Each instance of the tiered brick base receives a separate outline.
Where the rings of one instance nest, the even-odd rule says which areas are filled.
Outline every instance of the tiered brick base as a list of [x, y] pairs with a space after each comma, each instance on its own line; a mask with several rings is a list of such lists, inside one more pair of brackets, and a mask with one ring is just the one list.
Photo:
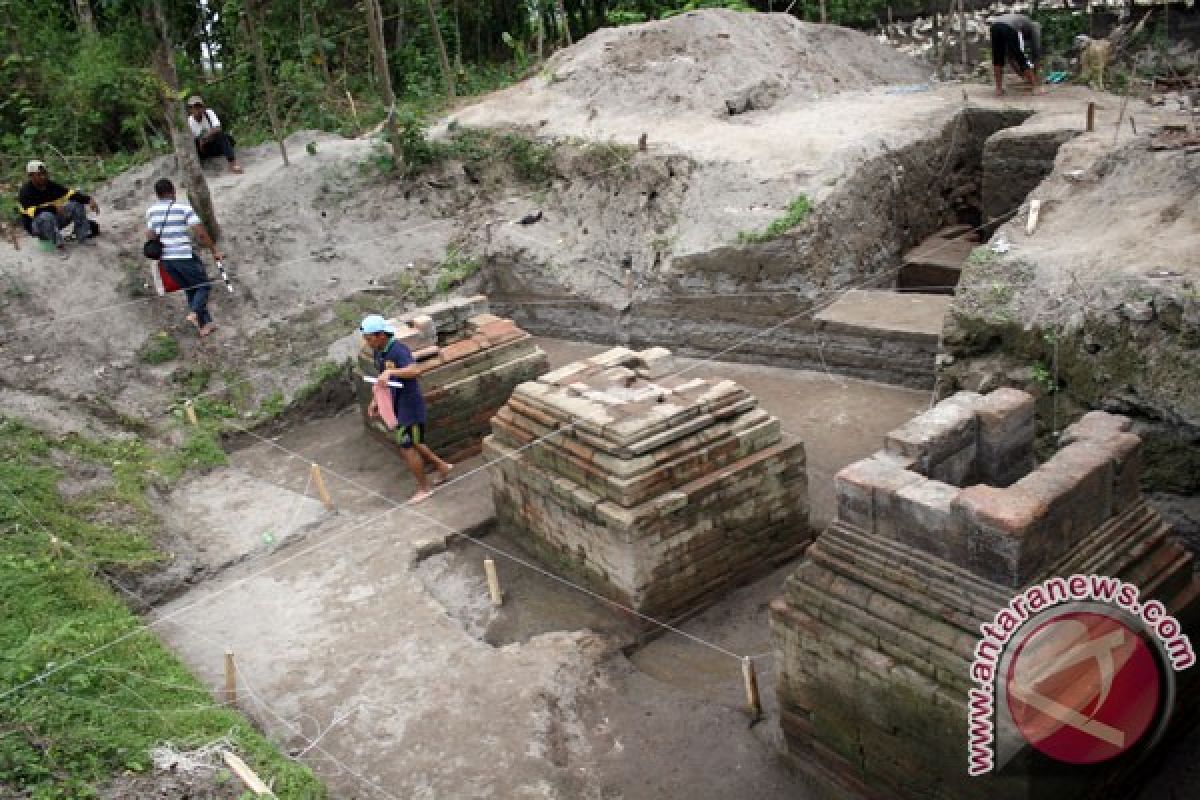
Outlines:
[[757, 400], [734, 382], [671, 376], [671, 355], [660, 347], [638, 352], [617, 348], [520, 385], [493, 421], [494, 434], [485, 441], [485, 457], [494, 462], [491, 477], [497, 517], [505, 526], [546, 557], [588, 580], [603, 593], [647, 615], [669, 619], [695, 611], [744, 581], [800, 553], [812, 538], [807, 523], [807, 488], [803, 444], [782, 438], [778, 420], [757, 407]]
[[[972, 686], [969, 669], [981, 628], [1020, 588], [1050, 576], [1094, 573], [1122, 578], [1141, 587], [1143, 601], [1157, 597], [1193, 634], [1200, 629], [1199, 584], [1192, 578], [1192, 557], [1170, 538], [1168, 528], [1137, 492], [1139, 442], [1126, 419], [1094, 411], [1064, 433], [1063, 448], [1041, 467], [1021, 475], [1031, 456], [1033, 414], [1031, 397], [1002, 389], [986, 397], [962, 392], [888, 436], [886, 449], [845, 469], [837, 476], [838, 518], [815, 542], [771, 609], [772, 632], [781, 667], [778, 693], [787, 752], [832, 797], [973, 799], [1109, 797], [1133, 767], [1116, 761], [1111, 768], [1071, 768], [1025, 753], [1000, 773], [967, 777], [967, 693]], [[1193, 669], [1178, 675], [1180, 700], [1193, 696]], [[975, 479], [991, 480], [997, 486], [956, 487]]]
[[[427, 444], [443, 458], [454, 461], [480, 453], [483, 438], [490, 432], [490, 420], [508, 399], [514, 387], [549, 370], [546, 354], [534, 344], [531, 337], [509, 320], [490, 315], [484, 295], [424, 307], [392, 321], [398, 339], [409, 347], [423, 370], [419, 379], [428, 412]], [[358, 380], [359, 405], [368, 429], [388, 444], [399, 448], [378, 419], [368, 419], [365, 412], [370, 400], [370, 385]], [[365, 347], [358, 359], [362, 374], [375, 375], [371, 353]]]

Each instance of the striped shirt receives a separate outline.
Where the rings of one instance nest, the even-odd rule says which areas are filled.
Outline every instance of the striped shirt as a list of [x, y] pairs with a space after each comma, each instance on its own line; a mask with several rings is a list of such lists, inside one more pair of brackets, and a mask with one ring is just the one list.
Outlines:
[[[188, 229], [192, 226], [201, 225], [201, 221], [190, 205], [176, 201], [159, 200], [146, 211], [146, 225], [151, 232], [158, 234], [163, 245], [163, 260], [182, 259], [190, 259], [193, 255], [192, 244]], [[161, 225], [161, 234], [158, 233]]]

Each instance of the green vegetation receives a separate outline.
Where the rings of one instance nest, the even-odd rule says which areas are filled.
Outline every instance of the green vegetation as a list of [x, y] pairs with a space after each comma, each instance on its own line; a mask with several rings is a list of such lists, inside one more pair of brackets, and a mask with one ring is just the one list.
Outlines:
[[161, 364], [176, 359], [179, 355], [179, 345], [176, 339], [167, 332], [161, 331], [150, 336], [139, 351], [138, 356], [143, 363], [154, 365]]
[[[201, 433], [192, 434], [180, 455], [157, 453], [136, 439], [91, 440], [73, 435], [56, 441], [15, 421], [0, 420], [0, 597], [0, 693], [14, 692], [0, 700], [0, 785], [24, 788], [37, 800], [93, 798], [95, 785], [122, 771], [144, 772], [150, 768], [149, 749], [165, 741], [186, 749], [226, 736], [282, 798], [319, 799], [325, 792], [306, 768], [281, 756], [242, 716], [214, 705], [207, 691], [94, 573], [95, 567], [126, 573], [137, 572], [162, 558], [152, 545], [154, 519], [145, 497], [146, 485], [180, 465], [211, 458]], [[112, 475], [108, 481], [68, 501], [57, 490], [64, 471], [53, 465], [55, 453]], [[112, 525], [114, 516], [130, 521]]]
[[996, 253], [987, 245], [982, 245], [972, 249], [968, 257], [968, 263], [972, 265], [980, 266], [988, 264], [992, 262], [996, 259]]
[[457, 249], [452, 247], [447, 252], [446, 257], [439, 268], [436, 285], [436, 291], [443, 294], [458, 286], [481, 269], [482, 264], [478, 259], [465, 255]]
[[[482, 129], [451, 127], [449, 136], [442, 140], [429, 139], [423, 120], [414, 115], [402, 115], [401, 136], [402, 151], [408, 176], [419, 174], [422, 170], [449, 160], [461, 161], [477, 173], [490, 166], [507, 166], [517, 180], [534, 185], [547, 184], [555, 175], [554, 153], [555, 146], [513, 132], [503, 133]], [[394, 164], [389, 151], [379, 149], [372, 157], [371, 168], [386, 174], [394, 170]]]
[[1032, 365], [1031, 370], [1032, 378], [1035, 384], [1046, 394], [1052, 394], [1056, 392], [1058, 388], [1057, 384], [1049, 367], [1041, 361], [1037, 361]]
[[738, 234], [737, 241], [742, 244], [752, 244], [770, 241], [801, 224], [811, 212], [810, 200], [804, 195], [799, 195], [789, 206], [786, 213], [769, 224], [767, 228], [761, 232], [743, 231]]

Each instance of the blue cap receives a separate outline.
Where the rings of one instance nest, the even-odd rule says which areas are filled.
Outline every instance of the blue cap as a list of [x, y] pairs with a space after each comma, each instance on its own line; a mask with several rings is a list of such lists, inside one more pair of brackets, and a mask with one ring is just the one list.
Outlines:
[[360, 326], [361, 333], [366, 334], [371, 334], [382, 333], [393, 334], [394, 332], [383, 316], [376, 314], [365, 317]]

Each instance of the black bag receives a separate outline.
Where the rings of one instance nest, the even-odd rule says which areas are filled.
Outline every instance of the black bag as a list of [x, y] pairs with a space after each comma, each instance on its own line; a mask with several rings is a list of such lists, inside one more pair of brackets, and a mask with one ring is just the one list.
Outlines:
[[164, 249], [160, 238], [162, 231], [165, 226], [170, 210], [173, 205], [173, 200], [165, 211], [162, 222], [154, 238], [144, 242], [143, 249], [143, 253], [146, 258], [153, 260], [160, 260], [163, 255]]

